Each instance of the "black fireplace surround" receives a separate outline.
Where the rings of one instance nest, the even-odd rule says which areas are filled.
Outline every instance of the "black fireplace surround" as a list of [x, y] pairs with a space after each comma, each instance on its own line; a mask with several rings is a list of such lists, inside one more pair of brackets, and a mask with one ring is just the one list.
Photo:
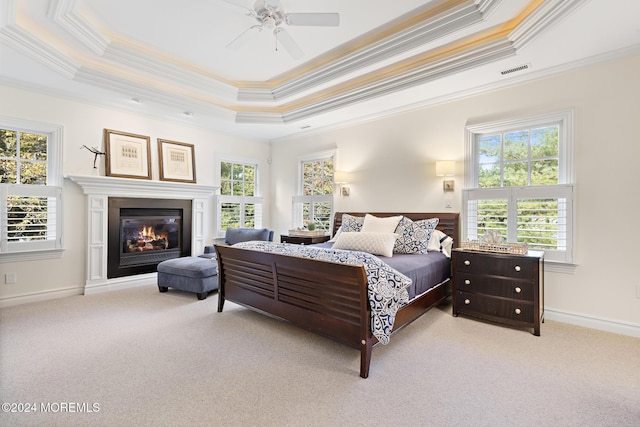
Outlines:
[[157, 272], [157, 265], [164, 260], [191, 255], [192, 200], [166, 199], [126, 198], [108, 198], [108, 235], [107, 278], [113, 278], [153, 272]]

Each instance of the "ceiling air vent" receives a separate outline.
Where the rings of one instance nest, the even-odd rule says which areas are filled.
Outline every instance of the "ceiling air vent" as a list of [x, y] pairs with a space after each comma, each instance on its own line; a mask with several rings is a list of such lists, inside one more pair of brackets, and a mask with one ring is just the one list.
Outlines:
[[531, 64], [524, 64], [508, 69], [504, 70], [500, 72], [501, 75], [505, 75], [524, 70], [531, 68]]

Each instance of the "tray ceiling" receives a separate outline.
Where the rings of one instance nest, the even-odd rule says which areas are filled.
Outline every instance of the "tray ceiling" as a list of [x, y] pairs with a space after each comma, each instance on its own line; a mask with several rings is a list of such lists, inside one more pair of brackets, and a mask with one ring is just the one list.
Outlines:
[[172, 0], [4, 0], [1, 6], [0, 36], [1, 80], [6, 84], [243, 135], [268, 139], [364, 120], [550, 74], [614, 56], [637, 54], [640, 46], [640, 2], [633, 0], [446, 0], [389, 2], [385, 0], [282, 0], [279, 5], [288, 13], [340, 13], [340, 24], [336, 27], [285, 26], [304, 54], [295, 60], [270, 31], [250, 31], [239, 48], [231, 49], [226, 46], [257, 21], [245, 12], [254, 6], [253, 0], [191, 0], [183, 3]]

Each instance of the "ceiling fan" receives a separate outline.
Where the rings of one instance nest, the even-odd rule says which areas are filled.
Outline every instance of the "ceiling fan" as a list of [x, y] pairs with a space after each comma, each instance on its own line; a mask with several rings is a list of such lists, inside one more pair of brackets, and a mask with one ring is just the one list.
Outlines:
[[294, 59], [298, 59], [303, 56], [303, 52], [301, 48], [286, 30], [284, 26], [339, 26], [340, 17], [338, 13], [285, 13], [280, 4], [280, 0], [256, 0], [252, 9], [241, 5], [232, 0], [222, 0], [244, 10], [247, 16], [254, 18], [259, 24], [251, 26], [230, 42], [226, 47], [232, 49], [238, 49], [248, 37], [251, 33], [266, 30], [272, 31], [276, 40], [276, 51], [279, 42]]

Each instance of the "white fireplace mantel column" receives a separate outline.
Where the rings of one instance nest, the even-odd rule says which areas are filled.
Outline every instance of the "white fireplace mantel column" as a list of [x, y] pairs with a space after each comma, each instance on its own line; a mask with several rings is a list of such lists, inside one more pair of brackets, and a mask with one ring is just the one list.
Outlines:
[[191, 253], [195, 255], [203, 251], [210, 221], [204, 220], [213, 216], [207, 214], [209, 207], [209, 201], [218, 191], [219, 187], [183, 183], [97, 176], [65, 176], [79, 185], [87, 196], [86, 202], [87, 210], [87, 274], [85, 286], [85, 295], [137, 284], [145, 284], [151, 281], [155, 281], [156, 274], [152, 273], [111, 279], [107, 279], [108, 211], [108, 197], [153, 198], [192, 200], [192, 226]]

